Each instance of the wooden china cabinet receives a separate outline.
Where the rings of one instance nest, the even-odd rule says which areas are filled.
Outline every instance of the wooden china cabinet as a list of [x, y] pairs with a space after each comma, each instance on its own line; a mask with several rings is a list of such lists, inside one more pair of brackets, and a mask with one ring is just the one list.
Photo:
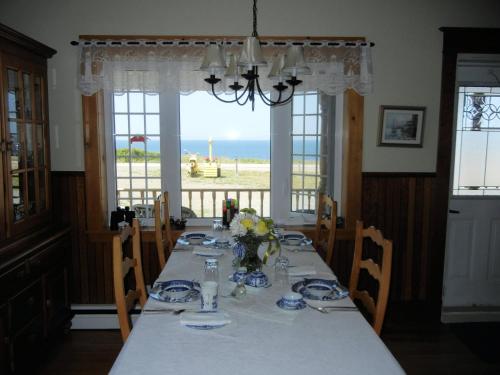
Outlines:
[[59, 333], [69, 326], [71, 315], [69, 302], [68, 279], [71, 240], [69, 229], [56, 224], [52, 214], [50, 172], [47, 83], [47, 61], [56, 51], [28, 37], [0, 24], [0, 251], [0, 374], [20, 374], [36, 372], [39, 361]]

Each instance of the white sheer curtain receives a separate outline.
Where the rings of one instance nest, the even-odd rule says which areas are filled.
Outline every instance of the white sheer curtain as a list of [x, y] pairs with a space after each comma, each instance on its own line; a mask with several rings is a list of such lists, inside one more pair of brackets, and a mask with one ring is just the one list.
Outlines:
[[[144, 41], [135, 41], [131, 46], [130, 42], [96, 41], [85, 41], [80, 43], [80, 72], [79, 87], [83, 95], [91, 95], [102, 89], [107, 89], [116, 91], [135, 90], [158, 92], [169, 90], [176, 90], [182, 93], [187, 93], [198, 90], [209, 90], [209, 85], [203, 80], [209, 75], [199, 69], [206, 47], [195, 42], [176, 41], [162, 42], [150, 42]], [[318, 90], [330, 95], [340, 94], [350, 87], [361, 95], [367, 95], [373, 91], [372, 63], [369, 42], [350, 42], [335, 41], [337, 42], [305, 43], [304, 49], [306, 61], [313, 74], [298, 76], [303, 82], [297, 89], [303, 91]], [[267, 78], [272, 61], [275, 57], [286, 53], [287, 46], [294, 42], [287, 41], [278, 46], [274, 45], [262, 46], [262, 51], [269, 66], [259, 69], [259, 80], [263, 89], [269, 91], [276, 82]], [[233, 83], [232, 80], [223, 79], [217, 86], [217, 90], [229, 92], [228, 85]], [[225, 48], [225, 53], [228, 59], [230, 54], [238, 54], [240, 47], [233, 45]]]

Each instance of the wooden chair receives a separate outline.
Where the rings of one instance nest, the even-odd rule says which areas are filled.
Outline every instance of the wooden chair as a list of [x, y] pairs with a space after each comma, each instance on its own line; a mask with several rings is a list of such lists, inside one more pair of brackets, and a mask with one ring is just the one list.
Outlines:
[[161, 270], [165, 267], [166, 261], [173, 248], [173, 238], [170, 225], [169, 202], [168, 192], [164, 192], [154, 201], [155, 230], [155, 239], [160, 269]]
[[[147, 294], [144, 282], [142, 267], [140, 245], [140, 229], [138, 219], [134, 218], [132, 227], [126, 225], [120, 234], [113, 235], [113, 272], [115, 299], [122, 339], [125, 342], [132, 328], [132, 325], [129, 313], [135, 307], [137, 300], [143, 308], [147, 299]], [[125, 279], [132, 268], [134, 272], [135, 282], [135, 289], [126, 289]], [[126, 242], [131, 243], [132, 251], [132, 258], [125, 255], [124, 246]]]
[[[376, 333], [380, 335], [384, 319], [388, 298], [391, 274], [392, 256], [392, 241], [384, 238], [380, 230], [370, 227], [366, 229], [363, 228], [363, 222], [357, 221], [356, 227], [355, 246], [354, 255], [349, 287], [350, 296], [354, 300], [360, 300], [366, 310], [372, 317], [372, 325]], [[363, 247], [364, 238], [369, 238], [382, 249], [382, 266], [371, 258], [362, 259]], [[378, 280], [378, 289], [376, 302], [368, 290], [359, 290], [360, 270], [365, 269], [372, 279]]]
[[317, 208], [316, 207], [317, 218], [314, 239], [314, 244], [315, 248], [325, 253], [325, 261], [329, 266], [333, 256], [333, 250], [335, 242], [337, 213], [337, 203], [332, 198], [327, 195], [321, 193], [318, 195]]

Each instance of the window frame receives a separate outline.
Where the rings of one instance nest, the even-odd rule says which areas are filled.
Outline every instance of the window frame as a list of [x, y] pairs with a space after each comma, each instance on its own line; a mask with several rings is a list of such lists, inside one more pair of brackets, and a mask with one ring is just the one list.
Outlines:
[[[101, 91], [91, 96], [82, 96], [82, 105], [85, 151], [85, 171], [87, 228], [88, 232], [98, 232], [105, 228], [109, 228], [109, 212], [108, 207], [112, 207], [107, 194], [106, 153], [105, 135], [104, 102], [105, 93]], [[342, 142], [342, 174], [341, 189], [342, 199], [339, 203], [339, 207], [345, 218], [344, 230], [337, 232], [340, 239], [345, 231], [346, 238], [353, 238], [355, 223], [361, 216], [361, 200], [362, 176], [361, 172], [362, 160], [363, 111], [364, 103], [364, 98], [353, 90], [349, 89], [343, 95], [343, 117], [341, 122], [343, 127]], [[176, 124], [180, 122], [176, 111]], [[287, 222], [286, 225], [294, 225], [294, 222]], [[172, 197], [172, 201], [177, 198]]]
[[[292, 205], [293, 153], [293, 101], [285, 105], [272, 107], [270, 111], [270, 133], [271, 155], [270, 169], [271, 173], [270, 184], [270, 214], [274, 221], [281, 225], [290, 224], [296, 225], [313, 224], [316, 220], [316, 213], [292, 212]], [[161, 189], [169, 192], [173, 202], [182, 202], [182, 188], [180, 144], [180, 94], [172, 92], [159, 93], [161, 174]], [[116, 209], [117, 195], [116, 160], [116, 153], [114, 141], [114, 91], [108, 90], [104, 97], [104, 108], [106, 127], [106, 165], [108, 185], [107, 190], [108, 202], [113, 202], [108, 209], [109, 216]], [[329, 179], [327, 177], [326, 193], [332, 195], [337, 199], [332, 187], [332, 181], [337, 182], [337, 193], [340, 195], [341, 165], [333, 165], [336, 159], [333, 154], [337, 152], [336, 137], [341, 138], [342, 128], [340, 120], [342, 115], [335, 110], [337, 98], [332, 96], [332, 100], [328, 99], [333, 114], [327, 127], [334, 130], [329, 132], [325, 138], [328, 143], [327, 155]], [[188, 219], [187, 226], [209, 225], [214, 218], [207, 217], [192, 219]], [[175, 217], [181, 217], [181, 205], [171, 204], [171, 214]], [[317, 112], [313, 113], [320, 119], [321, 93], [317, 92]], [[141, 225], [152, 226], [154, 222], [152, 218], [141, 218]], [[304, 96], [311, 92], [298, 93]], [[341, 148], [341, 141], [337, 147]], [[173, 143], [172, 139], [178, 140]]]

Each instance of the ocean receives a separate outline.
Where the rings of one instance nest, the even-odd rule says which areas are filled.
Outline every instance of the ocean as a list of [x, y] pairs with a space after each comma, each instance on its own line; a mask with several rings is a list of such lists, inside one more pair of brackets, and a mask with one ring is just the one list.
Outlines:
[[[218, 158], [218, 157], [237, 158], [242, 159], [242, 158], [270, 160], [270, 141], [264, 140], [213, 140], [213, 157]], [[181, 140], [181, 152], [189, 154], [197, 153], [202, 157], [208, 156], [208, 141], [204, 140]], [[305, 154], [316, 154], [316, 141], [310, 139], [305, 141]], [[160, 152], [160, 147], [159, 141], [147, 140], [148, 151]], [[126, 141], [117, 141], [116, 148], [128, 148], [128, 142]], [[294, 146], [295, 152], [302, 151], [301, 141], [294, 141]], [[136, 147], [143, 145], [140, 143], [135, 143]], [[133, 142], [132, 147], [135, 147]]]

